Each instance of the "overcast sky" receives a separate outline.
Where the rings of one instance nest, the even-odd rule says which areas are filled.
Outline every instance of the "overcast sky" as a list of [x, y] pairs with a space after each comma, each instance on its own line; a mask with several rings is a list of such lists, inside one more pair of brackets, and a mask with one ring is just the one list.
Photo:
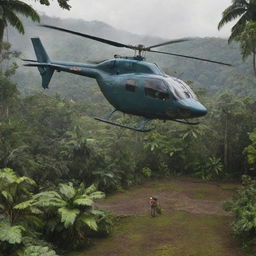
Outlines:
[[230, 33], [230, 25], [227, 25], [218, 32], [217, 25], [221, 17], [223, 10], [231, 4], [231, 0], [70, 0], [71, 10], [67, 11], [60, 8], [56, 5], [57, 0], [53, 0], [50, 7], [45, 7], [39, 4], [33, 3], [33, 0], [26, 0], [26, 2], [32, 4], [35, 9], [39, 12], [51, 16], [66, 18], [83, 19], [88, 21], [93, 20], [98, 20], [107, 23], [116, 28], [139, 34], [145, 34], [158, 36], [164, 38], [175, 38], [195, 36], [204, 37], [212, 36], [217, 37], [228, 37]]

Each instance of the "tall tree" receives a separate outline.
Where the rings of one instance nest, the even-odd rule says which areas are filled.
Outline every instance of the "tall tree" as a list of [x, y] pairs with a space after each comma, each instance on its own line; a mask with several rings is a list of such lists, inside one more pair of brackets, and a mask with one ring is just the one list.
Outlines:
[[[24, 2], [25, 1], [15, 0], [1, 0], [0, 3], [0, 43], [2, 43], [4, 34], [4, 30], [9, 22], [14, 28], [16, 28], [19, 33], [24, 34], [25, 30], [20, 18], [16, 15], [19, 14], [29, 18], [35, 22], [39, 22], [40, 18], [38, 14], [34, 8], [30, 5]], [[71, 6], [68, 3], [69, 0], [57, 0], [60, 7], [64, 9], [70, 10]], [[50, 4], [49, 0], [34, 0], [36, 1], [40, 1], [40, 4], [49, 6]], [[2, 48], [0, 44], [0, 54]]]
[[243, 59], [245, 59], [252, 54], [253, 58], [253, 68], [255, 76], [256, 76], [256, 22], [250, 22], [248, 23], [247, 23], [244, 30], [238, 38], [238, 39], [240, 42], [240, 46]]
[[[33, 21], [38, 22], [40, 21], [39, 15], [37, 13], [31, 6], [21, 1], [17, 0], [1, 0], [0, 5], [0, 43], [2, 44], [3, 41], [4, 31], [8, 23], [9, 23], [15, 28], [16, 28], [18, 32], [24, 34], [25, 30], [23, 25], [20, 19], [16, 14], [20, 14], [24, 16], [32, 19]], [[0, 44], [0, 52], [1, 54], [2, 47]]]
[[245, 28], [245, 25], [250, 21], [255, 21], [256, 23], [256, 0], [232, 0], [232, 4], [227, 8], [224, 11], [222, 15], [222, 19], [220, 21], [218, 25], [218, 29], [220, 29], [227, 23], [238, 18], [240, 19], [237, 22], [232, 28], [231, 34], [229, 38], [229, 42], [233, 40], [243, 32]]

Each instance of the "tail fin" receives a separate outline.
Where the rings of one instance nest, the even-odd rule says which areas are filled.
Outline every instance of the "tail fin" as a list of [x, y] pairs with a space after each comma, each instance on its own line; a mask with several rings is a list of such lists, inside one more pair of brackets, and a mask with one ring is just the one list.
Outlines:
[[54, 72], [54, 70], [52, 67], [46, 65], [52, 62], [51, 61], [46, 52], [39, 38], [31, 38], [32, 42], [34, 48], [38, 63], [42, 63], [47, 64], [45, 65], [39, 66], [38, 65], [38, 69], [41, 75], [42, 79], [42, 86], [44, 89], [47, 88]]

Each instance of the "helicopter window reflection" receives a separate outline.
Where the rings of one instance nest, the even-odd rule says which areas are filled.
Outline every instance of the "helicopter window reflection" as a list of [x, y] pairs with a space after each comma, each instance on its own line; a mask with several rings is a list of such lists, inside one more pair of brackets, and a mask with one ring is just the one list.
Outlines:
[[148, 96], [155, 98], [158, 98], [162, 100], [165, 100], [169, 98], [169, 96], [167, 88], [163, 81], [159, 80], [145, 80], [145, 88], [144, 86], [145, 95]]
[[126, 90], [131, 92], [135, 92], [135, 91], [137, 84], [136, 80], [130, 79], [129, 78], [126, 82], [125, 87]]
[[193, 91], [191, 89], [186, 83], [179, 79], [173, 77], [169, 77], [167, 80], [168, 84], [170, 89], [174, 95], [174, 97], [178, 99], [182, 99], [191, 98], [197, 100], [197, 98]]

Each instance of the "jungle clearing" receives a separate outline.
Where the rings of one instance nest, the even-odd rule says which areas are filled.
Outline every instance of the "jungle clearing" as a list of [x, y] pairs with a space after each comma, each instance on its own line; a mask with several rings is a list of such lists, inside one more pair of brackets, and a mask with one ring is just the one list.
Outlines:
[[[170, 179], [150, 181], [142, 185], [136, 186], [125, 192], [118, 192], [97, 204], [102, 208], [112, 211], [116, 218], [115, 226], [111, 237], [97, 241], [97, 245], [91, 247], [85, 251], [69, 254], [69, 256], [94, 256], [98, 255], [105, 256], [109, 255], [114, 256], [139, 256], [143, 255], [156, 256], [228, 256], [239, 256], [246, 255], [241, 250], [238, 243], [232, 235], [230, 225], [232, 222], [232, 217], [221, 208], [224, 201], [231, 199], [235, 191], [238, 186], [234, 184], [210, 183], [190, 178], [176, 178]], [[150, 217], [148, 200], [151, 195], [158, 197], [163, 210], [163, 214], [154, 218]]]

